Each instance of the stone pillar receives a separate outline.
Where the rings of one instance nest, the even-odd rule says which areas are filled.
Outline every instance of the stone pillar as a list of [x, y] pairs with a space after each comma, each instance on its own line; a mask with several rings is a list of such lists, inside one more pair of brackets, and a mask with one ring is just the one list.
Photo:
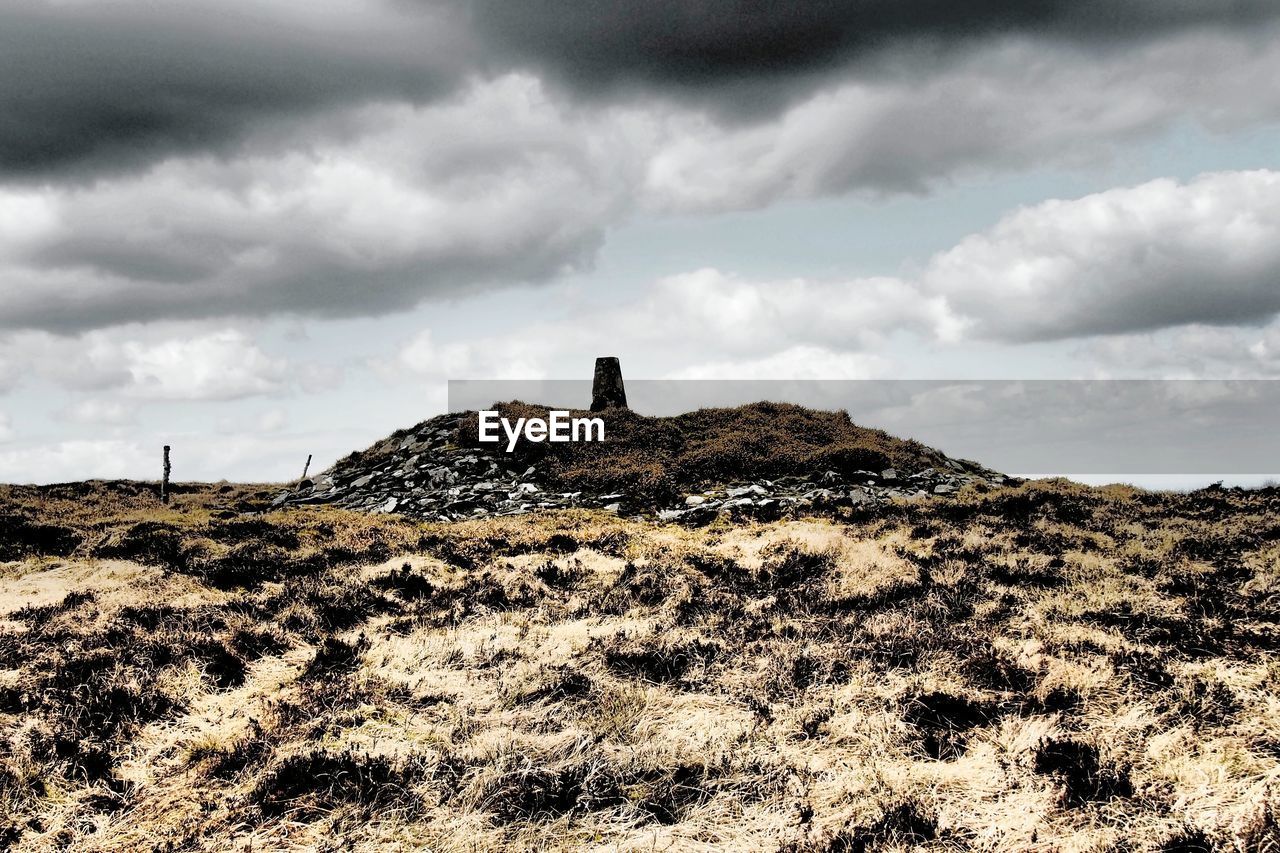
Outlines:
[[170, 459], [170, 445], [163, 445], [163, 476], [161, 484], [161, 501], [166, 505], [169, 501], [169, 482], [171, 470]]
[[628, 408], [619, 359], [615, 357], [600, 357], [596, 359], [592, 395], [591, 411], [596, 412], [611, 408]]

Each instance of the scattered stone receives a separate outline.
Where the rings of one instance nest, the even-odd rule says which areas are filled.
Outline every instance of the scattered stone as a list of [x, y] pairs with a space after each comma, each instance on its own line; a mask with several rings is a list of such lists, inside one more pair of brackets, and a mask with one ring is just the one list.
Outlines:
[[757, 484], [753, 485], [733, 488], [729, 489], [726, 494], [731, 498], [739, 498], [750, 495], [763, 496], [768, 494], [768, 490]]

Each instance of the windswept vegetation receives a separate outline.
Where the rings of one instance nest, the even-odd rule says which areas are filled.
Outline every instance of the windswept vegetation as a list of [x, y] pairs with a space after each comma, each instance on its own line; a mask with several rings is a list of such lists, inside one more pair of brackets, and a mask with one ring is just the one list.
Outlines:
[[1275, 850], [1280, 839], [1280, 495], [1274, 490], [1158, 494], [1053, 481], [897, 504], [875, 512], [685, 529], [578, 511], [443, 525], [315, 508], [250, 516], [271, 494], [236, 486], [182, 488], [167, 508], [141, 483], [0, 490], [0, 845], [19, 850], [757, 850], [796, 853], [878, 850]]

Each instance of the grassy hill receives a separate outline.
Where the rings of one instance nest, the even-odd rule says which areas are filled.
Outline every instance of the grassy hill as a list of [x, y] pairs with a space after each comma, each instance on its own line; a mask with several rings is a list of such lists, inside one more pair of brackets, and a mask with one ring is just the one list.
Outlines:
[[1055, 481], [926, 501], [902, 501], [853, 524], [818, 518], [686, 529], [576, 511], [443, 525], [323, 508], [244, 516], [268, 495], [234, 486], [183, 489], [167, 508], [143, 485], [92, 485], [0, 489], [0, 843], [21, 850], [570, 850], [1269, 850], [1280, 842], [1276, 812], [1280, 775], [1280, 496], [1274, 491], [1152, 494], [1124, 488], [1090, 489]]

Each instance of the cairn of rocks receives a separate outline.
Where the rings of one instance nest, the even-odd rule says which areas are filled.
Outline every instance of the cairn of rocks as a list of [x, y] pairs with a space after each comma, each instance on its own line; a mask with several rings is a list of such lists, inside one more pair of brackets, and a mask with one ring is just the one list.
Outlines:
[[908, 473], [889, 469], [842, 475], [834, 471], [718, 485], [685, 496], [673, 506], [647, 506], [626, 493], [592, 494], [555, 491], [539, 468], [519, 466], [495, 444], [481, 448], [457, 446], [454, 441], [463, 414], [435, 417], [406, 434], [398, 434], [277, 496], [272, 506], [330, 505], [369, 512], [394, 512], [430, 520], [453, 521], [576, 507], [596, 508], [632, 517], [655, 517], [661, 520], [703, 523], [726, 511], [736, 515], [766, 518], [803, 510], [858, 506], [872, 508], [897, 499], [918, 499], [951, 494], [968, 484], [1005, 485], [1012, 480], [968, 462], [947, 459], [941, 466]]

